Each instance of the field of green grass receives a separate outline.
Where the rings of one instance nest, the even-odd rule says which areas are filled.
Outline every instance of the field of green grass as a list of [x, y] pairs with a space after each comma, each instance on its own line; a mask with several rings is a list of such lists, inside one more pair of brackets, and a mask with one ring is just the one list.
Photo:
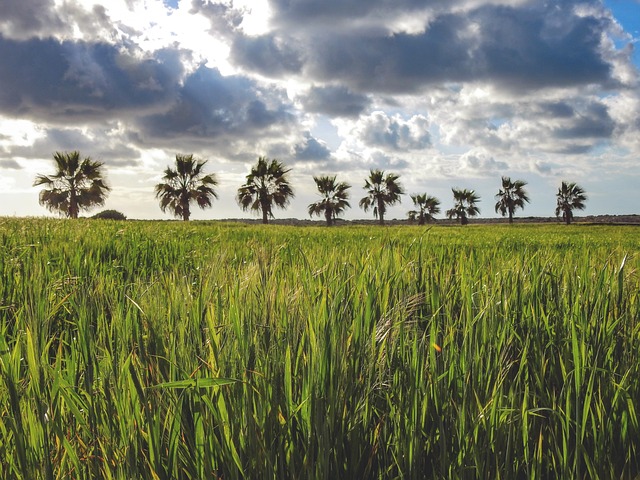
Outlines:
[[102, 478], [127, 479], [542, 478], [634, 478], [640, 471], [640, 228], [627, 226], [499, 225], [433, 228], [357, 226], [337, 228], [266, 226], [200, 222], [133, 222], [0, 219], [0, 479]]

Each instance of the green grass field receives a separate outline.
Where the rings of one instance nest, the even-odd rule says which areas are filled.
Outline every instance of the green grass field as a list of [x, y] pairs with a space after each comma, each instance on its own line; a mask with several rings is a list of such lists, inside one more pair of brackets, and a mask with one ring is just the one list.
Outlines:
[[640, 472], [640, 228], [607, 226], [503, 225], [456, 227], [283, 227], [214, 223], [74, 221], [0, 218], [0, 478], [230, 479], [439, 478], [635, 478]]

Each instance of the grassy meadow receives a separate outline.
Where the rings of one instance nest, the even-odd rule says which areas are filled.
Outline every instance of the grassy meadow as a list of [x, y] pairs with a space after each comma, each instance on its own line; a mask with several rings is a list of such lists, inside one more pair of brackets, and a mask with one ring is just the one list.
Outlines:
[[640, 230], [630, 226], [498, 225], [455, 227], [284, 227], [201, 222], [130, 222], [0, 218], [0, 479], [135, 479], [534, 478], [635, 478], [640, 472]]

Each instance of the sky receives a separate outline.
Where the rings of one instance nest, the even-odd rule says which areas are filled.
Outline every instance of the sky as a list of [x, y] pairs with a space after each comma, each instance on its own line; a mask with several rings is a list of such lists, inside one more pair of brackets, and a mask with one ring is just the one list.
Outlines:
[[453, 205], [452, 187], [476, 190], [482, 217], [495, 217], [495, 198], [502, 175], [526, 181], [531, 202], [516, 216], [553, 216], [556, 191], [562, 181], [577, 182], [589, 196], [585, 215], [640, 213], [640, 0], [111, 0], [102, 4], [87, 0], [3, 0], [0, 4], [0, 216], [54, 216], [37, 202], [40, 187], [32, 187], [36, 174], [53, 174], [53, 152], [79, 150], [81, 155], [103, 162], [111, 192], [105, 205], [87, 213], [113, 208], [133, 219], [171, 219], [161, 211], [153, 189], [177, 154], [193, 154], [207, 161], [205, 172], [217, 174], [219, 199], [204, 212], [193, 206], [192, 219], [251, 218], [235, 201], [236, 191], [259, 156], [278, 159], [288, 166], [296, 196], [286, 211], [274, 210], [276, 218], [308, 218], [307, 205], [319, 199], [312, 175], [334, 175], [352, 185], [347, 219], [373, 218], [358, 207], [365, 179], [372, 168], [396, 173], [406, 192], [401, 204], [390, 208], [386, 218], [404, 218], [413, 205], [408, 194], [425, 193], [439, 197], [443, 212]]

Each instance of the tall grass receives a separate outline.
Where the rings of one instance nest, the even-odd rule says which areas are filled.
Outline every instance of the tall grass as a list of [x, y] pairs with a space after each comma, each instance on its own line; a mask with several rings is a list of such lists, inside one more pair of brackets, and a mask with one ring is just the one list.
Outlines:
[[638, 403], [640, 396], [640, 231], [632, 227], [534, 226], [399, 228], [358, 227], [333, 229], [247, 226], [221, 223], [117, 222], [0, 219], [0, 459], [0, 478], [150, 478], [632, 478], [640, 473]]

